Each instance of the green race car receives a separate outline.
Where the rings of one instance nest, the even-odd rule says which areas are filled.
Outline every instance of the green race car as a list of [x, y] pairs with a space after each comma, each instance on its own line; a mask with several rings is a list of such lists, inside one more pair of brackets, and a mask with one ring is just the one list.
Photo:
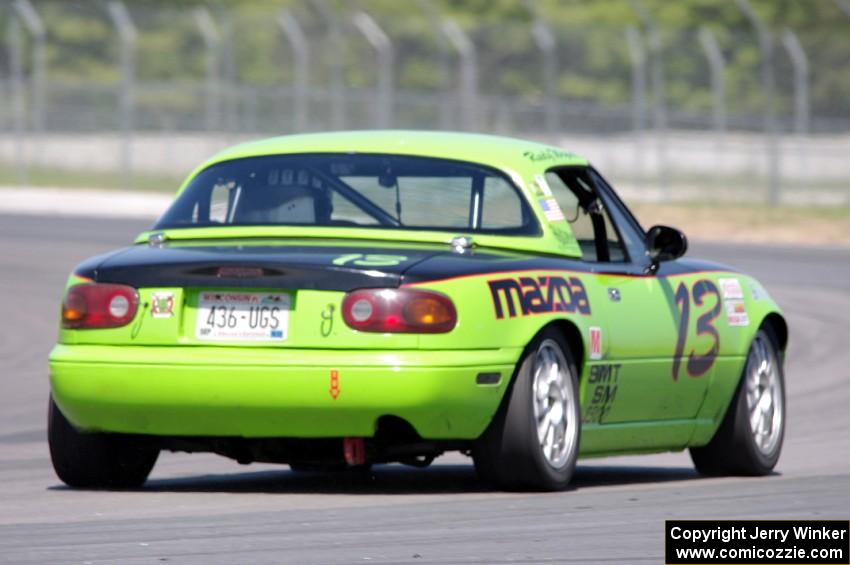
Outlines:
[[85, 261], [74, 270], [65, 289], [59, 342], [50, 354], [49, 448], [57, 475], [71, 487], [135, 487], [145, 482], [160, 451], [213, 452], [239, 460], [287, 463], [294, 469], [363, 469], [373, 463], [402, 462], [423, 467], [448, 450], [470, 454], [482, 479], [506, 488], [563, 489], [569, 484], [579, 457], [689, 449], [698, 471], [713, 474], [767, 474], [777, 464], [786, 424], [782, 363], [789, 333], [781, 310], [757, 281], [730, 268], [685, 257], [685, 234], [664, 225], [644, 230], [600, 174], [581, 157], [550, 146], [502, 137], [447, 133], [387, 131], [288, 136], [240, 145], [218, 154], [191, 174], [164, 215], [130, 247]]

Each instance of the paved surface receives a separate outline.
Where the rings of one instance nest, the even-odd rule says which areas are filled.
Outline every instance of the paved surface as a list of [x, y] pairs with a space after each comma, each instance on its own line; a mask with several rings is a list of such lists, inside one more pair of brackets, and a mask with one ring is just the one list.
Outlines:
[[20, 188], [0, 186], [0, 215], [25, 215], [71, 217], [89, 217], [133, 219], [137, 221], [151, 221], [159, 217], [173, 200], [174, 190], [161, 193], [115, 190], [94, 190], [59, 188]]
[[774, 476], [760, 479], [702, 479], [694, 473], [686, 454], [581, 461], [574, 491], [557, 494], [504, 493], [483, 491], [464, 457], [448, 457], [424, 472], [390, 465], [363, 479], [294, 475], [283, 467], [260, 465], [245, 467], [215, 456], [164, 454], [143, 491], [134, 492], [77, 492], [64, 488], [52, 473], [44, 439], [47, 387], [46, 356], [55, 339], [60, 293], [67, 273], [77, 261], [130, 241], [146, 225], [139, 221], [0, 216], [0, 361], [0, 563], [501, 563], [534, 562], [597, 563], [662, 563], [663, 519], [682, 517], [850, 518], [850, 357], [846, 330], [850, 312], [850, 250], [694, 245], [693, 254], [719, 259], [757, 275], [788, 312], [793, 335], [787, 363], [789, 427], [782, 459]]

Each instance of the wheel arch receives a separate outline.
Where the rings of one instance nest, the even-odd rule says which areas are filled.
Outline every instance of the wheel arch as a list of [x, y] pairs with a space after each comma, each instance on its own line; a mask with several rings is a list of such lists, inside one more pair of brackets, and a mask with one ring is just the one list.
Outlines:
[[504, 409], [516, 380], [520, 365], [535, 340], [544, 332], [549, 329], [553, 329], [564, 337], [574, 362], [577, 374], [577, 378], [580, 384], [584, 367], [585, 349], [580, 330], [576, 324], [568, 319], [561, 318], [552, 320], [541, 326], [529, 337], [515, 366], [509, 382], [504, 391], [498, 408], [496, 412], [497, 414]]
[[780, 351], [784, 353], [787, 347], [789, 336], [788, 324], [783, 316], [776, 312], [772, 312], [765, 316], [761, 323], [760, 327], [765, 327], [770, 328], [777, 340]]
[[540, 328], [535, 337], [548, 328], [555, 328], [558, 332], [562, 334], [567, 343], [576, 366], [577, 376], [580, 382], [584, 367], [585, 353], [584, 342], [579, 329], [573, 322], [567, 319], [558, 319], [551, 322]]
[[[544, 462], [540, 463], [543, 456], [538, 448], [531, 445], [525, 433], [530, 433], [539, 441], [536, 425], [531, 423], [534, 417], [531, 399], [534, 395], [533, 369], [523, 372], [523, 368], [530, 353], [535, 351], [536, 344], [545, 338], [563, 339], [569, 363], [574, 364], [577, 381], [580, 377], [585, 355], [579, 327], [570, 319], [554, 319], [538, 327], [533, 335], [529, 337], [502, 398], [498, 409], [484, 432], [473, 444], [472, 453], [476, 471], [485, 480], [512, 488], [543, 490], [564, 490], [572, 477], [580, 446], [581, 413], [580, 404], [580, 390], [577, 382], [574, 396], [575, 418], [573, 450], [562, 467], [555, 470]], [[517, 395], [517, 385], [524, 384]]]
[[[784, 317], [780, 314], [774, 311], [764, 316], [759, 324], [750, 336], [746, 346], [745, 357], [748, 355], [752, 342], [756, 339], [759, 330], [765, 328], [769, 329], [771, 334], [776, 338], [780, 356], [783, 361], [788, 341], [788, 326]], [[745, 378], [743, 366], [735, 382], [735, 390], [741, 386]]]
[[[768, 334], [769, 347], [777, 349], [779, 372], [777, 378], [784, 382], [782, 367], [785, 352], [788, 342], [788, 326], [784, 316], [776, 311], [772, 311], [763, 317], [751, 337], [741, 371], [735, 381], [729, 381], [736, 386], [725, 388], [731, 394], [720, 410], [714, 413], [714, 426], [704, 426], [696, 431], [689, 442], [692, 460], [700, 473], [706, 475], [741, 475], [758, 476], [770, 473], [778, 460], [784, 436], [784, 429], [780, 430], [778, 445], [772, 453], [760, 453], [751, 441], [753, 437], [749, 422], [749, 412], [744, 397], [750, 352], [760, 332]], [[782, 395], [782, 414], [785, 412], [785, 384], [779, 388]], [[712, 414], [708, 412], [704, 415], [710, 418]]]

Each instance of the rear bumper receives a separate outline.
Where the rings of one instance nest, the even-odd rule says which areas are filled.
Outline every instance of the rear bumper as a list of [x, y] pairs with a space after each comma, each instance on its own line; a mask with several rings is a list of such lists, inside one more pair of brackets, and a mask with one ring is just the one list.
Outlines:
[[[522, 350], [518, 349], [427, 351], [352, 351], [201, 347], [176, 347], [59, 345], [50, 354], [50, 375], [53, 397], [68, 419], [82, 429], [167, 436], [314, 437], [372, 437], [379, 417], [390, 414], [407, 420], [424, 439], [473, 439], [480, 435], [493, 417]], [[498, 384], [478, 385], [475, 377], [481, 372], [501, 374]], [[333, 385], [332, 371], [337, 373], [337, 387]]]

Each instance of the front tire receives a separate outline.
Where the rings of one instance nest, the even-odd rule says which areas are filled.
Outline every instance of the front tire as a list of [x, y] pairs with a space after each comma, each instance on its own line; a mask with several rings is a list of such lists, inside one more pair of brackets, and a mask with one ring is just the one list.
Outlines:
[[52, 464], [57, 475], [68, 486], [78, 488], [111, 489], [138, 488], [145, 482], [157, 459], [159, 452], [158, 448], [140, 439], [120, 434], [88, 433], [77, 430], [64, 416], [51, 397], [49, 402], [48, 423], [48, 441]]
[[576, 367], [566, 341], [560, 333], [550, 328], [540, 333], [527, 348], [520, 362], [513, 382], [499, 410], [485, 433], [477, 440], [472, 453], [477, 472], [482, 479], [501, 487], [542, 490], [562, 490], [567, 487], [574, 473], [579, 449], [580, 425], [579, 392]]
[[778, 462], [784, 438], [785, 422], [785, 392], [782, 360], [776, 338], [770, 328], [765, 327], [758, 331], [750, 348], [740, 383], [720, 427], [708, 445], [690, 449], [691, 457], [698, 472], [709, 476], [728, 475], [761, 476], [769, 474]]

